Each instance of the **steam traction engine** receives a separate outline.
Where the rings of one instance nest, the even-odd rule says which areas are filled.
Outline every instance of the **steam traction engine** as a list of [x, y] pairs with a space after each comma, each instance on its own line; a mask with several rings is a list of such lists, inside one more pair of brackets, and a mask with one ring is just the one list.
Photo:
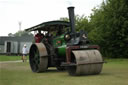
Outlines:
[[[36, 31], [40, 32], [35, 36], [35, 43], [33, 43], [30, 49], [29, 56], [30, 66], [33, 72], [45, 72], [48, 68], [49, 67], [55, 67], [59, 70], [67, 70], [70, 75], [85, 75], [94, 74], [98, 74], [100, 73], [102, 69], [103, 61], [102, 57], [99, 51], [98, 52], [99, 47], [96, 45], [90, 45], [89, 41], [88, 40], [87, 35], [84, 31], [76, 32], [75, 29], [74, 11], [74, 7], [70, 7], [68, 8], [69, 14], [69, 18], [70, 22], [62, 21], [53, 21], [45, 22], [30, 28], [26, 29], [26, 31]], [[44, 33], [41, 33], [42, 32]]]

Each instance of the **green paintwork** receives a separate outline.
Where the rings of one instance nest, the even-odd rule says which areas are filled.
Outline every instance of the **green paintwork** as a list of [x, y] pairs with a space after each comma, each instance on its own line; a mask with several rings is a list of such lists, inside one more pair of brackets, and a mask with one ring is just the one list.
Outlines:
[[66, 56], [66, 45], [61, 45], [63, 46], [58, 47], [58, 55], [61, 56]]
[[58, 55], [61, 56], [65, 56], [66, 52], [66, 41], [64, 39], [64, 34], [63, 34], [59, 36], [54, 39], [53, 42], [54, 47], [58, 49]]

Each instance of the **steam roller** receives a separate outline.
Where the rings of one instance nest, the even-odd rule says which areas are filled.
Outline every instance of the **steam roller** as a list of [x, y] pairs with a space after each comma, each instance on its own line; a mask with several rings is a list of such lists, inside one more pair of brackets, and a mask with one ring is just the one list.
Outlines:
[[42, 23], [30, 28], [26, 29], [26, 31], [36, 31], [37, 33], [34, 37], [35, 40], [34, 41], [30, 48], [29, 55], [29, 60], [30, 66], [33, 72], [40, 73], [38, 72], [43, 72], [47, 71], [49, 67], [55, 67], [60, 71], [67, 70], [68, 74], [73, 76], [82, 75], [93, 75], [98, 74], [102, 71], [103, 61], [102, 56], [99, 51], [99, 46], [97, 45], [91, 45], [89, 40], [87, 36], [87, 33], [82, 30], [78, 32], [76, 32], [75, 27], [74, 11], [74, 7], [68, 7], [69, 17], [69, 22], [65, 21], [59, 21], [61, 20], [54, 21], [50, 21]]

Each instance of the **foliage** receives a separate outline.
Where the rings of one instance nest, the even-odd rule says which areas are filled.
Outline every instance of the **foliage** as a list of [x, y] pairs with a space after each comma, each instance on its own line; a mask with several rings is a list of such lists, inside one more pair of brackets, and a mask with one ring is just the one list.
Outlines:
[[8, 36], [33, 36], [33, 34], [29, 32], [23, 31], [19, 31], [14, 34], [10, 33], [9, 32]]
[[82, 15], [82, 16], [77, 15], [76, 18], [76, 30], [78, 31], [82, 30], [80, 29], [87, 31], [85, 32], [90, 32], [91, 29], [90, 28], [89, 21], [86, 16]]
[[12, 33], [8, 33], [8, 34], [9, 37], [13, 37], [15, 35]]
[[[75, 23], [76, 31], [85, 30], [86, 32], [90, 32], [90, 28], [89, 21], [86, 16], [82, 15], [83, 16], [76, 15], [75, 18]], [[62, 17], [64, 18], [60, 18], [60, 20], [68, 21], [70, 20], [66, 17]]]
[[93, 42], [99, 44], [101, 48], [104, 55], [104, 56], [119, 57], [127, 57], [128, 59], [128, 4], [127, 0], [108, 0], [105, 2], [103, 2], [100, 8], [95, 8], [93, 9], [93, 13], [90, 18], [91, 18], [90, 23], [90, 24], [93, 29], [89, 34], [89, 36]]

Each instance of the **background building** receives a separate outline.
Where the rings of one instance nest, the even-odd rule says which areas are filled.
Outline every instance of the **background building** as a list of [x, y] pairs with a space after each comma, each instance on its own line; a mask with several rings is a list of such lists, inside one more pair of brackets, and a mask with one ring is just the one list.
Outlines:
[[25, 43], [27, 46], [28, 50], [29, 50], [32, 43], [34, 39], [33, 36], [23, 36], [13, 37], [5, 36], [1, 36], [0, 39], [0, 54], [21, 54], [22, 53], [22, 49]]

